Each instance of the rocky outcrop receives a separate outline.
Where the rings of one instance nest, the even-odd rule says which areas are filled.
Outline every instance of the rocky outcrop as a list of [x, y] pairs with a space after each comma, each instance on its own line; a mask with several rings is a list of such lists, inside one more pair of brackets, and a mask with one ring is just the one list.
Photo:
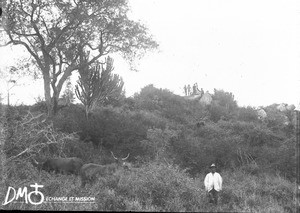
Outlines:
[[210, 105], [212, 101], [212, 95], [209, 93], [207, 92], [202, 95], [200, 94], [190, 95], [192, 96], [186, 96], [185, 99], [190, 100], [198, 100], [200, 104], [205, 106], [206, 105]]

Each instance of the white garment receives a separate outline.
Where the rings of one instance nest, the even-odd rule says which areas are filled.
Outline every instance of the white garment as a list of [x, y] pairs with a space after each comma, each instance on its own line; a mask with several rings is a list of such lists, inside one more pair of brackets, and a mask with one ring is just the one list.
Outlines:
[[218, 191], [222, 190], [222, 178], [219, 173], [215, 172], [214, 174], [210, 172], [210, 173], [207, 174], [204, 180], [205, 190], [209, 192], [211, 190], [214, 188], [217, 192]]

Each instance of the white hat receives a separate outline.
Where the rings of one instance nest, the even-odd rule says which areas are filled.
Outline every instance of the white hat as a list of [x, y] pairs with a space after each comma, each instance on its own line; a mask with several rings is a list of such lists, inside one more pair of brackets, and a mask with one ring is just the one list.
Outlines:
[[213, 164], [209, 167], [211, 168], [212, 167], [216, 167], [215, 164]]

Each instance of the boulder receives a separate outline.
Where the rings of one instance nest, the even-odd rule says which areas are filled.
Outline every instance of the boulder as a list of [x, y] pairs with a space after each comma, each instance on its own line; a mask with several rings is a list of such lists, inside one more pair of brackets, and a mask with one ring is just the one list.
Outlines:
[[210, 105], [212, 101], [212, 98], [211, 93], [210, 95], [207, 91], [206, 94], [205, 92], [201, 98], [200, 97], [199, 103], [205, 105]]
[[258, 117], [259, 119], [263, 119], [267, 117], [267, 114], [264, 109], [260, 108], [257, 110]]

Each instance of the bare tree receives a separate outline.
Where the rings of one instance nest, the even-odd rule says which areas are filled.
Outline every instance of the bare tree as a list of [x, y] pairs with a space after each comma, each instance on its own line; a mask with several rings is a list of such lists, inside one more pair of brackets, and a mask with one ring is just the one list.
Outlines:
[[6, 92], [7, 104], [9, 107], [10, 103], [10, 96], [12, 95], [11, 91], [14, 87], [18, 86], [22, 86], [25, 84], [24, 79], [25, 77], [26, 79], [26, 75], [34, 75], [34, 70], [28, 61], [28, 58], [19, 58], [18, 60], [14, 61], [13, 65], [5, 66], [0, 69], [0, 84], [5, 85], [6, 83]]

